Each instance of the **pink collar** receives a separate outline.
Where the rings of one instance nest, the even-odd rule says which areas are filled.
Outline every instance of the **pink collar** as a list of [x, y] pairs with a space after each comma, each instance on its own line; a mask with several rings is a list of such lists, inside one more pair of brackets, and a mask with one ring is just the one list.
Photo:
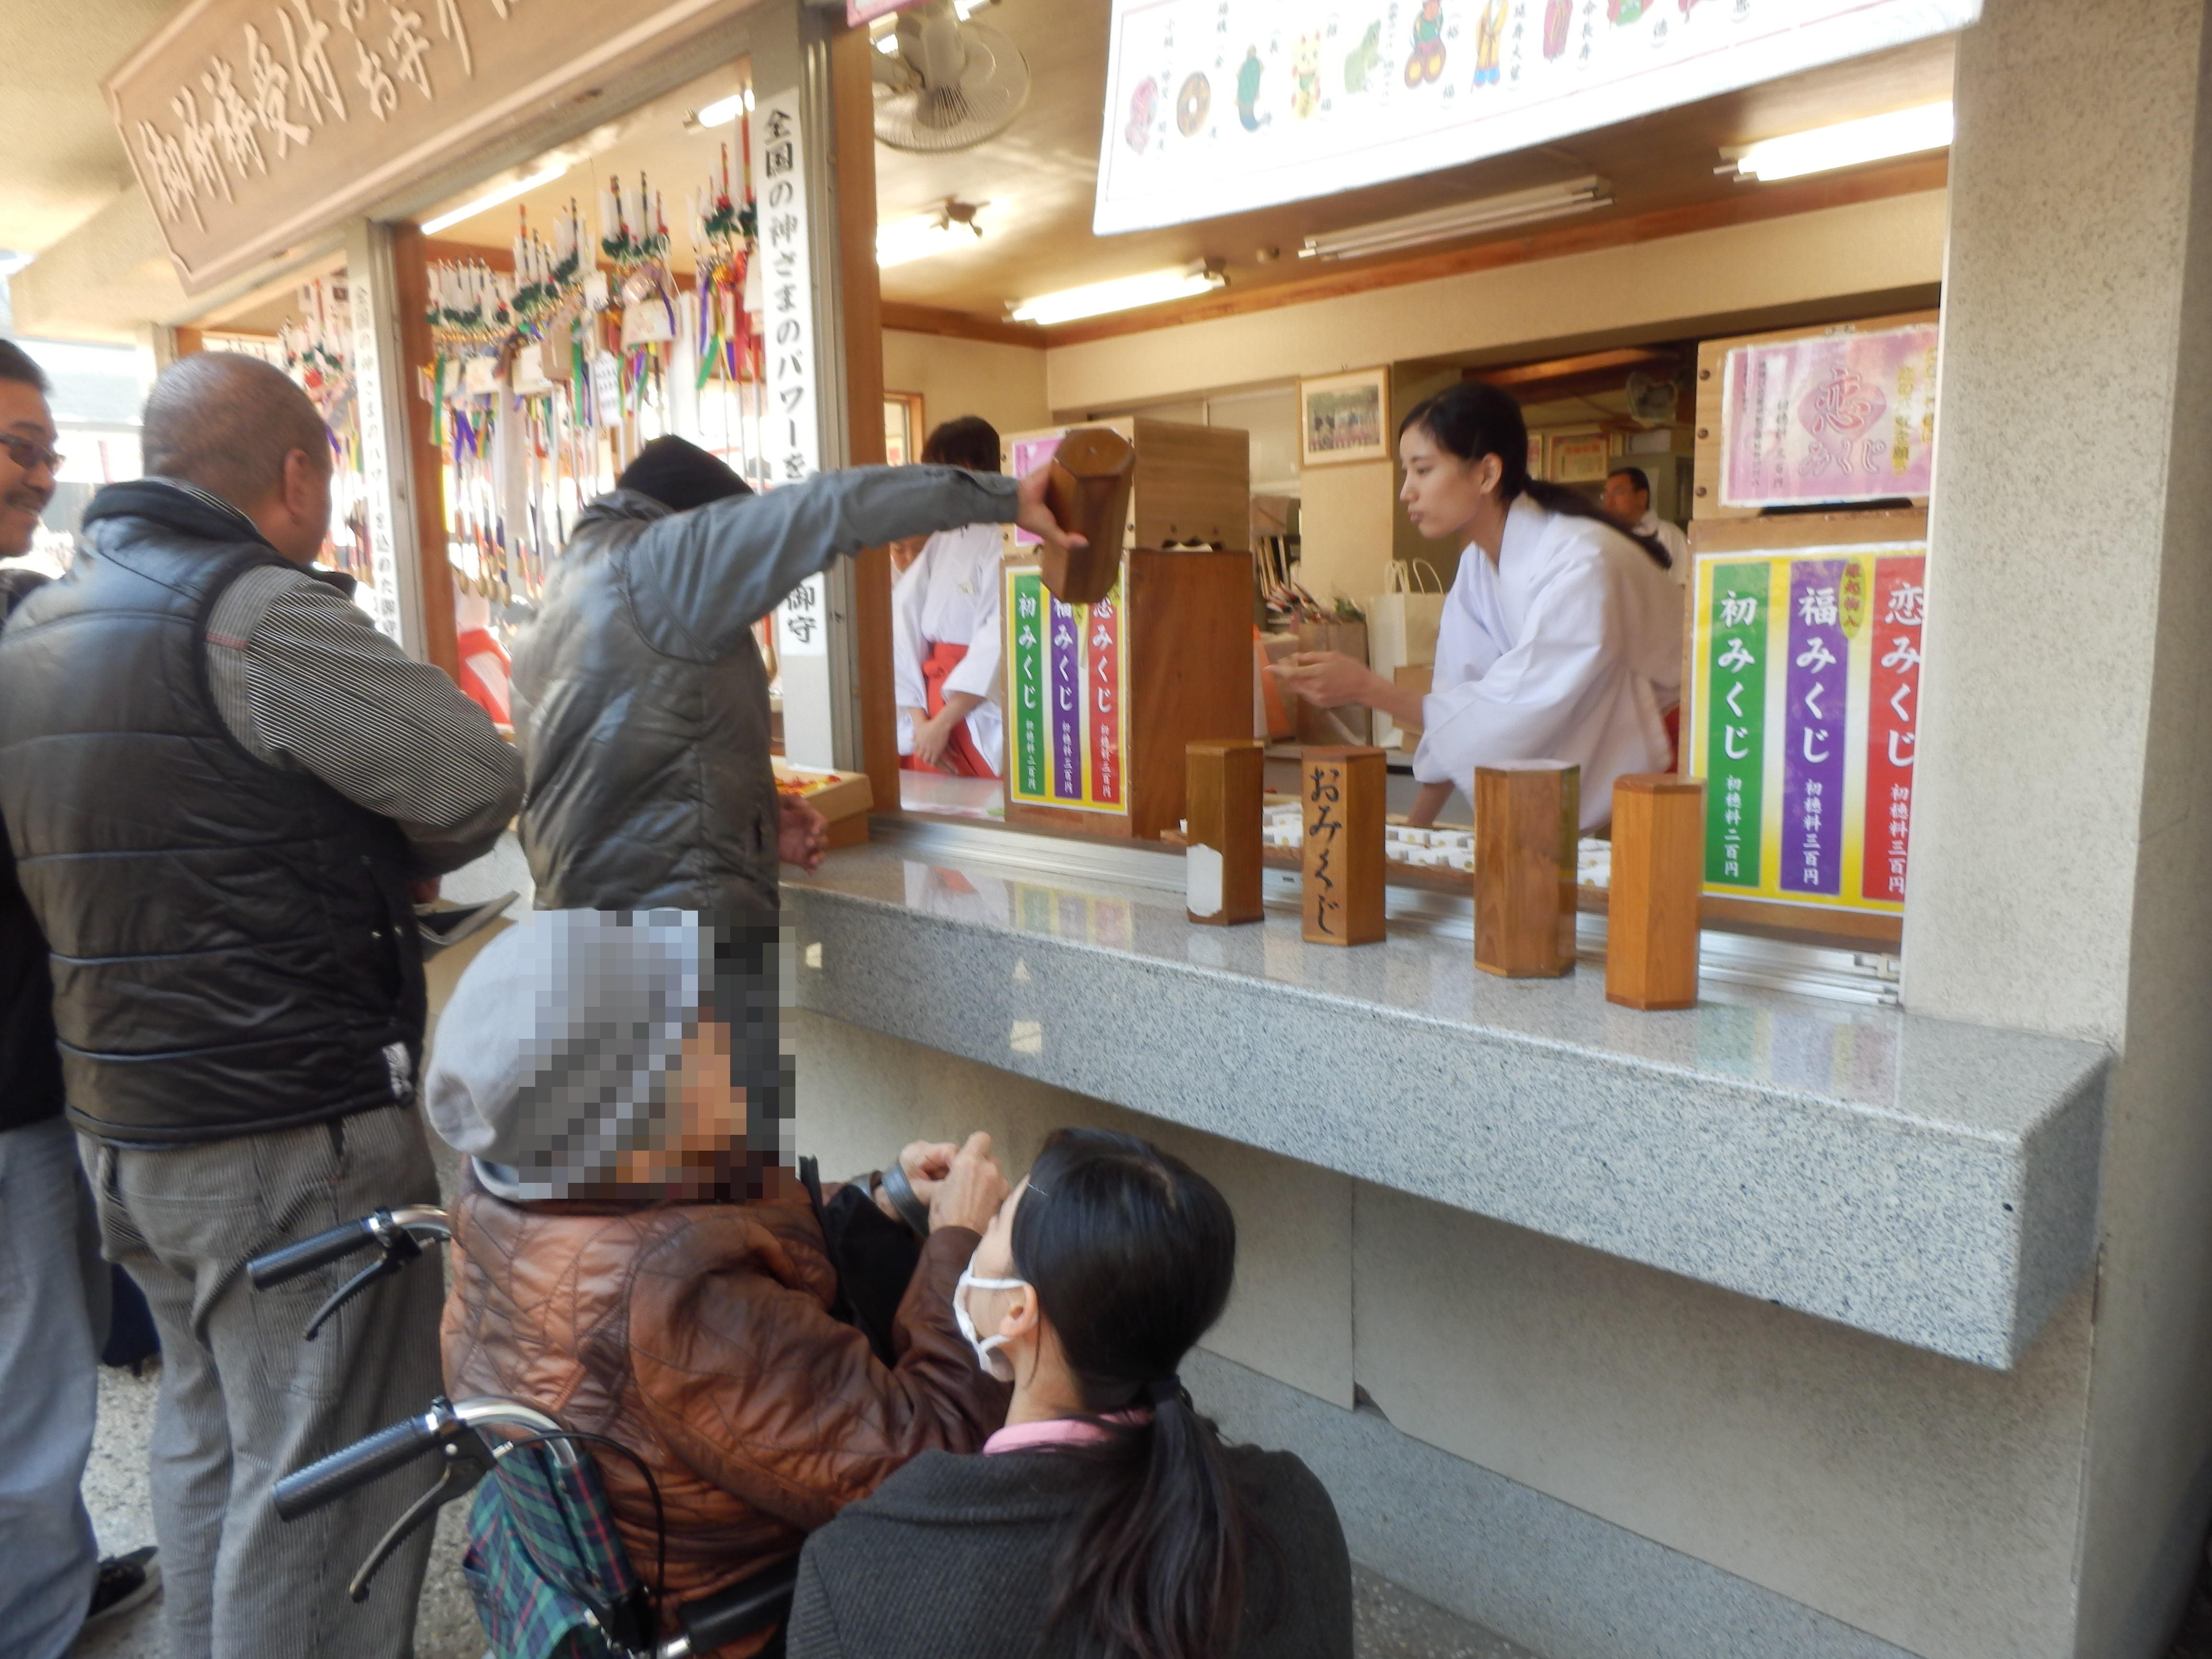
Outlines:
[[[1104, 1437], [1104, 1431], [1094, 1423], [1079, 1418], [1041, 1420], [1003, 1427], [988, 1437], [981, 1449], [984, 1455], [1042, 1449], [1055, 1446], [1091, 1443]], [[1109, 1415], [1104, 1421], [1136, 1423], [1150, 1414], [1146, 1411], [1134, 1410]]]

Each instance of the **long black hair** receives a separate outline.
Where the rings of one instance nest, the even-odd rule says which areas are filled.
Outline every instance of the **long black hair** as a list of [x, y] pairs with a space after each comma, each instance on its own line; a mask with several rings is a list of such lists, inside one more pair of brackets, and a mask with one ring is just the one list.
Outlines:
[[1528, 432], [1519, 404], [1508, 392], [1482, 381], [1462, 381], [1418, 403], [1401, 421], [1398, 436], [1418, 426], [1445, 451], [1468, 463], [1492, 453], [1503, 464], [1499, 493], [1507, 504], [1524, 494], [1539, 507], [1563, 515], [1596, 520], [1634, 540], [1663, 569], [1672, 569], [1672, 554], [1656, 538], [1642, 535], [1620, 523], [1577, 491], [1565, 485], [1532, 477], [1527, 466]]
[[1137, 1137], [1092, 1129], [1061, 1128], [1046, 1142], [1014, 1216], [1011, 1241], [1014, 1273], [1033, 1287], [1073, 1376], [1084, 1407], [1107, 1432], [1100, 1441], [1066, 1450], [1095, 1468], [1094, 1486], [1057, 1567], [1050, 1621], [1065, 1631], [1077, 1659], [1210, 1659], [1234, 1652], [1243, 1604], [1249, 1518], [1224, 1463], [1215, 1425], [1196, 1414], [1174, 1374], [1184, 1355], [1223, 1311], [1234, 1275], [1235, 1218], [1219, 1191], [1182, 1162]]

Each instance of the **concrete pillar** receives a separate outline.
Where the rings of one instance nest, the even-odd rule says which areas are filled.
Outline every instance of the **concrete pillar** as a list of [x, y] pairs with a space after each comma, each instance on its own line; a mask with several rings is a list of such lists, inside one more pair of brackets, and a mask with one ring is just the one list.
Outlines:
[[2087, 1367], [2075, 1647], [2083, 1656], [2154, 1655], [2179, 1609], [2212, 1498], [2212, 1025], [2203, 1003], [2212, 981], [2212, 680], [2203, 638], [2212, 619], [2212, 143], [2207, 143], [2204, 9], [2198, 0], [1989, 0], [1981, 23], [1961, 36], [1958, 59], [1925, 673], [1903, 995], [1914, 1012], [2100, 1039], [2121, 1053], [2109, 1099], [2100, 1261]]

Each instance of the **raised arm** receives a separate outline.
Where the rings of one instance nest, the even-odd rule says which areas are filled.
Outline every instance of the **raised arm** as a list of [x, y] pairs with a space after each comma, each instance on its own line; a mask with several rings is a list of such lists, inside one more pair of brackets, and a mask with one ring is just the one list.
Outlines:
[[655, 522], [628, 552], [629, 589], [641, 629], [655, 648], [688, 660], [716, 661], [738, 647], [744, 630], [774, 609], [799, 584], [842, 556], [898, 538], [981, 522], [1011, 523], [1019, 513], [1017, 479], [941, 466], [867, 467], [827, 474], [761, 495], [732, 498]]

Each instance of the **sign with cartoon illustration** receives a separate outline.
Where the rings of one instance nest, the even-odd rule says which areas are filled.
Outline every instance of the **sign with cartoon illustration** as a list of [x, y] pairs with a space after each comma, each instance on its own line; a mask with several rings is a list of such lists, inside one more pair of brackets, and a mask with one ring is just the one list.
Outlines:
[[1967, 26], [1979, 16], [1981, 0], [1114, 0], [1109, 77], [1093, 227], [1100, 235], [1168, 225], [1335, 192], [1495, 155]]
[[1693, 575], [1692, 717], [1685, 721], [1692, 773], [1708, 779], [1705, 889], [1709, 894], [1889, 914], [1901, 911], [1906, 893], [1926, 586], [1924, 541], [1700, 556]]

